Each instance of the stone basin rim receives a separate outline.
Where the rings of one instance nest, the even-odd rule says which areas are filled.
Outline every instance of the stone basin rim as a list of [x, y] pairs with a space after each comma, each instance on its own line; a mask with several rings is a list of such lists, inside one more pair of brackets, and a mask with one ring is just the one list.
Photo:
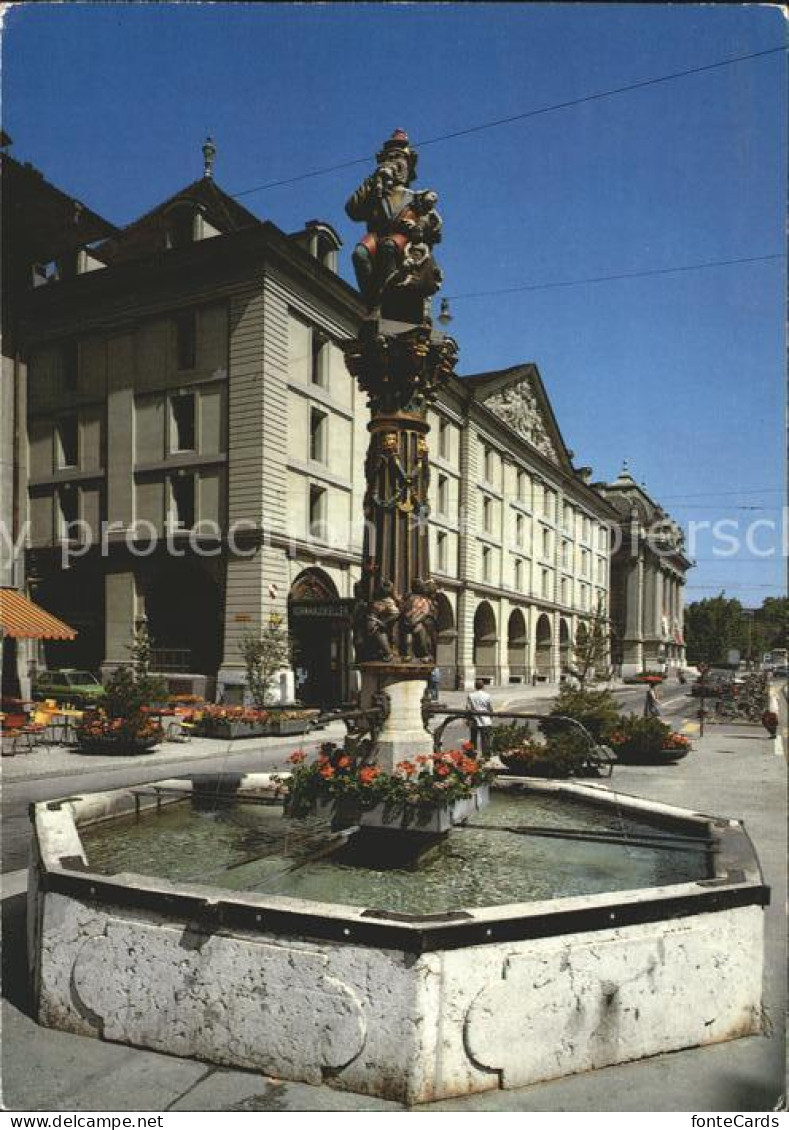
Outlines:
[[[713, 857], [714, 877], [670, 885], [448, 911], [429, 915], [414, 915], [340, 903], [327, 903], [281, 895], [229, 892], [221, 886], [179, 883], [129, 872], [108, 876], [90, 871], [79, 837], [78, 827], [148, 809], [163, 802], [156, 790], [177, 787], [182, 800], [190, 791], [188, 779], [170, 779], [133, 789], [121, 789], [30, 806], [38, 837], [37, 880], [39, 888], [91, 902], [187, 916], [207, 930], [240, 929], [259, 934], [296, 934], [321, 940], [417, 953], [607, 929], [725, 910], [746, 905], [766, 906], [770, 898], [749, 835], [740, 821], [704, 815], [591, 785], [508, 777], [503, 788], [556, 794], [642, 816], [648, 813], [669, 825], [706, 829], [718, 848]], [[272, 774], [247, 774], [242, 778], [247, 789], [271, 789]]]

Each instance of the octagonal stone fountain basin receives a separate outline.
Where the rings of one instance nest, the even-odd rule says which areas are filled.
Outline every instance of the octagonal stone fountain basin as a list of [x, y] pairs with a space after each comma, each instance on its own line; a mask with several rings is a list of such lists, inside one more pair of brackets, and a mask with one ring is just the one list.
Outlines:
[[234, 779], [237, 794], [229, 804], [205, 803], [212, 790], [227, 794], [227, 783], [195, 777], [33, 806], [34, 847], [28, 895], [28, 933], [38, 1022], [52, 1027], [286, 1078], [414, 1103], [499, 1087], [510, 1088], [682, 1048], [754, 1034], [760, 1030], [764, 907], [769, 899], [750, 840], [740, 823], [648, 802], [598, 786], [516, 779], [499, 782], [490, 806], [409, 865], [364, 867], [366, 848], [353, 832], [284, 819], [270, 775], [250, 774]]

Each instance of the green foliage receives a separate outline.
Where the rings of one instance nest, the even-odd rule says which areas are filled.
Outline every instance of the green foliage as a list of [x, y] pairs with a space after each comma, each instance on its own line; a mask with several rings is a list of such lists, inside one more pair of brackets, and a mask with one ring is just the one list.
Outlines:
[[685, 610], [685, 630], [689, 662], [715, 665], [725, 662], [729, 650], [739, 650], [743, 658], [759, 659], [769, 649], [786, 645], [787, 620], [789, 616], [789, 598], [766, 597], [760, 609], [746, 611], [738, 600], [726, 597], [722, 591], [717, 597], [705, 599], [688, 605]]
[[516, 720], [509, 723], [492, 726], [489, 741], [489, 752], [492, 757], [508, 752], [528, 742], [531, 737], [531, 729], [528, 722], [524, 723]]
[[[610, 691], [606, 690], [575, 689], [564, 687], [555, 701], [551, 710], [551, 715], [564, 715], [582, 724], [590, 733], [596, 742], [601, 741], [609, 730], [618, 720], [619, 712], [616, 702]], [[545, 731], [545, 722], [541, 728]]]
[[586, 637], [576, 641], [574, 649], [575, 672], [582, 687], [591, 678], [600, 673], [610, 674], [611, 628], [604, 601], [601, 599], [598, 603], [591, 619], [585, 626], [587, 630]]
[[638, 757], [647, 757], [659, 754], [668, 741], [672, 732], [671, 727], [655, 717], [641, 717], [634, 714], [622, 716], [609, 736], [609, 742], [614, 750], [623, 749]]
[[261, 630], [259, 636], [252, 632], [246, 632], [238, 646], [245, 662], [247, 686], [254, 703], [259, 708], [265, 708], [276, 672], [289, 664], [291, 659], [292, 640], [285, 626], [283, 617], [272, 612], [267, 623]]

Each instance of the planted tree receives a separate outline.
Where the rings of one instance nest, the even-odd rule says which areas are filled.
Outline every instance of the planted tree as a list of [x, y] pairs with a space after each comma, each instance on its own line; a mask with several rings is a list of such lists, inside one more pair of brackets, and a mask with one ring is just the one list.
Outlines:
[[273, 611], [269, 616], [268, 623], [262, 627], [259, 634], [249, 631], [243, 637], [239, 646], [245, 665], [247, 686], [255, 706], [262, 709], [270, 700], [272, 686], [277, 672], [291, 663], [292, 639], [285, 625], [284, 618]]
[[585, 625], [587, 630], [584, 636], [576, 638], [574, 650], [575, 673], [582, 688], [586, 685], [588, 679], [603, 671], [610, 675], [611, 629], [604, 601], [601, 599], [598, 603], [591, 620]]

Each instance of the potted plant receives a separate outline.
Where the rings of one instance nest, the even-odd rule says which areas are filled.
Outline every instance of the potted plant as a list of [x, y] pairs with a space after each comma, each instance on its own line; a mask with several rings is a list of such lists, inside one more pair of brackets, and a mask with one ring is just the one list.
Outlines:
[[264, 736], [270, 734], [270, 712], [255, 707], [229, 706], [207, 704], [193, 714], [193, 718], [198, 725], [202, 735], [227, 740], [233, 740], [258, 736]]
[[672, 731], [671, 727], [654, 717], [639, 717], [633, 714], [621, 717], [617, 725], [608, 735], [608, 743], [615, 753], [618, 760], [624, 763], [657, 764], [677, 761], [685, 756], [692, 747], [689, 739]]
[[281, 709], [270, 712], [270, 733], [277, 735], [294, 735], [306, 733], [311, 727], [313, 721], [317, 719], [320, 713], [318, 710], [302, 709]]
[[109, 717], [102, 707], [85, 712], [77, 727], [77, 739], [81, 752], [120, 755], [151, 752], [164, 739], [161, 724], [142, 714], [125, 717]]
[[149, 665], [151, 645], [146, 626], [142, 625], [136, 632], [131, 648], [132, 666], [119, 667], [110, 677], [100, 706], [85, 713], [77, 726], [78, 747], [84, 752], [120, 754], [150, 752], [164, 737], [161, 723], [149, 715], [151, 704], [166, 700], [166, 687], [163, 680], [151, 674]]

